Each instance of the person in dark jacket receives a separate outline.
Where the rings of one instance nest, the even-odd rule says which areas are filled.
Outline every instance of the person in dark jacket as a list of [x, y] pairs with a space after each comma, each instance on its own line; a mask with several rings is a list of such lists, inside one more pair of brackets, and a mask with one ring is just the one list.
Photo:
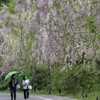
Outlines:
[[16, 78], [15, 74], [13, 74], [9, 83], [10, 90], [11, 100], [14, 100], [12, 99], [16, 100], [16, 85], [18, 84], [18, 80]]

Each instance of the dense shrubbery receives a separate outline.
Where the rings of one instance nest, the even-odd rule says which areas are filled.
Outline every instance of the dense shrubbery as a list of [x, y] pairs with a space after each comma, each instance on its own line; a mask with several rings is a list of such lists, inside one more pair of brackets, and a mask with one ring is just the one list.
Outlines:
[[2, 78], [0, 78], [0, 91], [2, 91], [6, 89], [7, 89], [8, 85], [8, 83], [4, 81], [4, 77]]
[[[87, 68], [83, 67], [82, 68], [82, 64], [78, 65], [75, 65], [70, 68], [64, 67], [66, 68], [61, 70], [61, 66], [57, 65], [53, 65], [55, 66], [51, 69], [51, 77], [50, 75], [51, 79], [50, 83], [51, 92], [54, 91], [58, 91], [59, 93], [66, 92], [76, 93], [80, 91], [86, 93], [88, 93], [98, 90], [100, 85], [100, 73], [98, 69], [99, 65], [95, 64], [93, 64], [87, 65]], [[48, 91], [48, 84], [47, 86], [48, 79], [47, 81], [48, 76], [45, 69], [41, 68], [37, 68], [35, 72], [35, 73], [30, 76], [31, 82], [32, 86], [33, 84], [33, 89], [36, 93], [36, 90], [44, 90]], [[8, 89], [7, 88], [7, 83], [3, 81], [1, 81], [0, 90]], [[3, 80], [2, 78], [1, 80]]]
[[33, 88], [36, 92], [36, 90], [41, 90], [46, 88], [47, 86], [47, 76], [45, 70], [41, 68], [37, 68], [34, 74], [32, 76], [34, 77], [31, 77], [32, 81]]
[[97, 89], [99, 85], [99, 81], [100, 83], [99, 79], [100, 77], [98, 77], [98, 73], [96, 72], [98, 72], [94, 64], [93, 65], [91, 64], [92, 65], [87, 65], [87, 68], [83, 67], [81, 66], [83, 65], [75, 65], [72, 67], [70, 68], [72, 69], [66, 69], [62, 71], [61, 72], [60, 67], [56, 68], [53, 69], [52, 74], [51, 85], [52, 83], [52, 88], [58, 90], [58, 92], [60, 88], [61, 90], [62, 91], [66, 91], [66, 92], [68, 91], [74, 93], [80, 91], [88, 92], [92, 92], [96, 90], [97, 90]]

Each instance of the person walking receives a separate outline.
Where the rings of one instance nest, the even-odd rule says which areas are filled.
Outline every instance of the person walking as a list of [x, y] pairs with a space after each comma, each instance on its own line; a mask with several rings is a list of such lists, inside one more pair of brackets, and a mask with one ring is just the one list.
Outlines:
[[10, 90], [11, 100], [14, 100], [12, 99], [16, 100], [16, 87], [18, 83], [18, 81], [14, 73], [11, 77], [11, 79], [9, 83]]
[[23, 84], [23, 89], [24, 99], [27, 100], [29, 97], [29, 88], [28, 88], [30, 84], [29, 78], [28, 80], [26, 75], [23, 76], [23, 77], [22, 86]]

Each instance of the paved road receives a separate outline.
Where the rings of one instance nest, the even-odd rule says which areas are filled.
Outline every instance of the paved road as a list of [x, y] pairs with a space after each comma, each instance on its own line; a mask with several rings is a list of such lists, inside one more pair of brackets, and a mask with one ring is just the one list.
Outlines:
[[[65, 97], [57, 96], [43, 95], [31, 94], [28, 100], [75, 100], [77, 99], [72, 99]], [[0, 93], [0, 100], [12, 100], [10, 98], [10, 94], [8, 93]], [[24, 100], [23, 95], [24, 94], [19, 93], [21, 94], [17, 93], [17, 100]]]

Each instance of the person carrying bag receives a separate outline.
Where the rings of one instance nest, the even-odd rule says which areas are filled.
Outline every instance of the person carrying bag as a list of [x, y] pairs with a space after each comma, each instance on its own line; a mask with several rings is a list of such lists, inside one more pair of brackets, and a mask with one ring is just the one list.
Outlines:
[[13, 74], [9, 83], [10, 91], [11, 96], [11, 100], [14, 100], [12, 99], [16, 100], [16, 87], [18, 83], [18, 79], [17, 81], [15, 74]]
[[23, 76], [23, 77], [22, 86], [23, 84], [23, 89], [24, 99], [28, 99], [29, 97], [29, 89], [32, 88], [30, 84], [29, 78], [28, 80], [26, 75]]

